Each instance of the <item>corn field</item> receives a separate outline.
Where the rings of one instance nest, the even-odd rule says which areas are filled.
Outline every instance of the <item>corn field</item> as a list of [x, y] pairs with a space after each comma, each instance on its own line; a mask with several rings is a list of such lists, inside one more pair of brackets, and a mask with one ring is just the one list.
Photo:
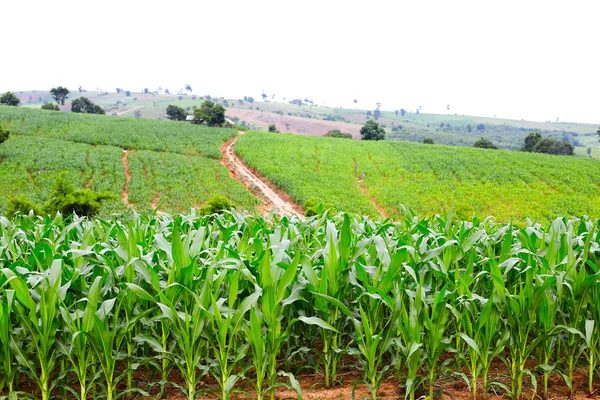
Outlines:
[[[286, 386], [302, 397], [298, 376], [305, 374], [317, 375], [325, 388], [340, 384], [340, 371], [359, 368], [362, 377], [357, 383], [369, 388], [370, 398], [376, 399], [381, 382], [393, 378], [399, 382], [398, 398], [436, 397], [440, 382], [447, 376], [460, 376], [476, 399], [498, 392], [517, 400], [534, 392], [546, 399], [551, 379], [559, 379], [572, 391], [585, 389], [573, 377], [586, 375], [585, 392], [593, 394], [599, 383], [600, 327], [599, 223], [591, 219], [557, 219], [547, 227], [531, 224], [525, 228], [485, 221], [455, 222], [451, 216], [419, 219], [407, 211], [399, 223], [338, 214], [305, 219], [272, 217], [265, 219], [234, 212], [207, 217], [129, 214], [114, 220], [17, 216], [12, 221], [0, 216], [0, 394], [12, 399], [25, 395], [40, 398], [116, 399], [125, 396], [162, 396], [174, 386], [189, 399], [222, 398], [274, 399], [276, 387]], [[501, 374], [492, 373], [501, 364]]]

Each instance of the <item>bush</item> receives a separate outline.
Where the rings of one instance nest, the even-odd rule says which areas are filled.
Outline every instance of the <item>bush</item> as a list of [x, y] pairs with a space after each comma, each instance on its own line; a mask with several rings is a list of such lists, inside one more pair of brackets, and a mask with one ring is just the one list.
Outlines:
[[16, 197], [9, 198], [6, 206], [6, 210], [5, 214], [8, 216], [12, 216], [17, 213], [28, 214], [32, 211], [35, 215], [39, 215], [42, 213], [38, 205], [26, 198], [21, 196]]
[[28, 213], [32, 211], [37, 215], [49, 215], [53, 216], [59, 212], [63, 215], [75, 214], [79, 216], [93, 217], [99, 213], [103, 201], [115, 198], [110, 192], [95, 192], [88, 189], [83, 189], [75, 190], [74, 186], [67, 178], [66, 172], [61, 172], [57, 178], [49, 201], [41, 207], [30, 200], [23, 197], [17, 197], [9, 199], [7, 206], [7, 215], [11, 216], [18, 212], [24, 213]]
[[7, 92], [0, 96], [0, 104], [3, 105], [13, 106], [17, 106], [20, 104], [20, 100], [14, 93], [10, 92]]
[[493, 149], [497, 149], [499, 148], [495, 145], [489, 140], [485, 138], [481, 137], [478, 141], [475, 142], [474, 147], [479, 148]]
[[423, 139], [423, 143], [426, 144], [434, 144], [434, 140], [432, 139], [433, 138], [427, 137]]
[[105, 114], [105, 110], [100, 106], [95, 104], [86, 97], [81, 97], [72, 101], [71, 110], [72, 112], [76, 113], [99, 114]]
[[351, 139], [352, 139], [352, 135], [350, 133], [346, 133], [342, 132], [339, 130], [331, 130], [324, 135], [326, 137], [338, 138]]
[[59, 111], [60, 109], [58, 105], [53, 103], [48, 103], [43, 105], [42, 105], [41, 109], [46, 110], [55, 111]]
[[331, 206], [327, 204], [323, 204], [319, 199], [312, 197], [304, 203], [304, 207], [305, 211], [304, 216], [309, 217], [317, 215], [321, 215], [331, 208]]
[[209, 215], [220, 213], [227, 211], [236, 207], [230, 200], [225, 197], [221, 195], [215, 195], [203, 206], [199, 210], [199, 214], [204, 216]]
[[169, 105], [166, 110], [167, 116], [168, 119], [178, 121], [185, 121], [187, 116], [187, 115], [186, 111], [182, 108], [178, 106], [174, 105]]
[[9, 133], [6, 129], [1, 126], [0, 127], [0, 144], [1, 144], [6, 141], [9, 137]]
[[273, 132], [278, 133], [279, 131], [274, 123], [270, 123], [272, 124], [269, 124], [268, 129], [269, 132]]

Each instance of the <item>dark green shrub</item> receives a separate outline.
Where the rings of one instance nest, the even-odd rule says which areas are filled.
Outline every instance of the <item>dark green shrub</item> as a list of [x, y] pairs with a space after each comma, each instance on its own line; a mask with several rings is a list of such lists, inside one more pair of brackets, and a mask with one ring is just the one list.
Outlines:
[[199, 214], [204, 216], [219, 213], [235, 208], [235, 206], [230, 200], [223, 196], [219, 195], [214, 195], [216, 196], [211, 197], [209, 201], [203, 206], [199, 210]]
[[45, 110], [58, 111], [60, 110], [59, 106], [56, 104], [52, 103], [43, 104], [41, 108]]
[[1, 144], [9, 138], [9, 133], [6, 129], [1, 126], [0, 127], [0, 144]]

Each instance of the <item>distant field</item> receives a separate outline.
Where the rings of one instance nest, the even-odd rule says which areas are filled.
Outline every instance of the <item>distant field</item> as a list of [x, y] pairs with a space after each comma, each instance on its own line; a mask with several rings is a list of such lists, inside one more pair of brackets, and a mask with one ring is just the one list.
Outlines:
[[557, 217], [587, 215], [596, 216], [600, 215], [600, 164], [589, 159], [436, 145], [425, 145], [394, 141], [370, 142], [257, 132], [249, 132], [237, 140], [235, 150], [245, 161], [287, 192], [301, 204], [313, 197], [340, 210], [376, 214], [375, 202], [391, 216], [399, 216], [403, 204], [424, 216], [440, 213], [454, 209], [459, 216], [468, 218], [474, 215], [483, 218], [493, 214], [499, 221], [517, 221], [527, 217], [535, 221], [547, 222]]
[[189, 207], [199, 207], [215, 194], [224, 195], [240, 206], [252, 209], [256, 201], [241, 184], [230, 177], [227, 170], [219, 161], [221, 144], [237, 133], [230, 129], [217, 129], [177, 122], [127, 119], [117, 117], [85, 115], [12, 107], [0, 107], [0, 126], [7, 127], [11, 134], [11, 138], [0, 146], [0, 213], [10, 196], [21, 195], [43, 203], [49, 195], [57, 175], [64, 170], [69, 171], [69, 178], [79, 187], [87, 186], [94, 190], [107, 190], [115, 195], [116, 200], [109, 202], [103, 210], [104, 215], [126, 209], [121, 197], [125, 188], [124, 149], [131, 149], [127, 157], [131, 178], [127, 186], [129, 203], [139, 210], [148, 210], [156, 207], [164, 211], [189, 211]]

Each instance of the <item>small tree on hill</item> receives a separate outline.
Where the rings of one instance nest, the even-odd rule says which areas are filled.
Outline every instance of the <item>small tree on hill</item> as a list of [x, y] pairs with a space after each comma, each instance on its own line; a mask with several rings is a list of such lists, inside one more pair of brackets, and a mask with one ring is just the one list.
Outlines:
[[427, 137], [423, 139], [423, 143], [426, 144], [434, 144], [434, 140], [431, 138]]
[[105, 110], [100, 106], [95, 104], [85, 97], [81, 97], [72, 101], [71, 111], [75, 113], [100, 114], [105, 114]]
[[60, 87], [51, 88], [50, 93], [57, 103], [57, 104], [64, 105], [65, 101], [68, 97], [69, 91], [66, 87], [58, 86]]
[[4, 105], [13, 106], [19, 106], [20, 102], [20, 99], [12, 92], [7, 92], [0, 96], [0, 104]]
[[378, 108], [374, 110], [373, 114], [373, 118], [376, 120], [378, 120], [380, 118], [381, 112], [379, 109], [380, 108]]
[[478, 141], [475, 142], [474, 147], [478, 148], [493, 149], [497, 149], [499, 148], [495, 145], [489, 140], [485, 138], [481, 137]]
[[528, 152], [532, 152], [534, 147], [542, 138], [541, 134], [538, 132], [531, 132], [525, 137], [524, 141], [524, 145], [522, 149], [524, 151]]
[[385, 130], [381, 127], [380, 127], [378, 123], [372, 120], [370, 120], [361, 128], [360, 133], [363, 140], [381, 140], [385, 139]]
[[269, 132], [279, 132], [275, 124], [274, 123], [270, 123], [272, 124], [269, 124], [268, 129]]
[[138, 119], [141, 118], [142, 114], [141, 115], [141, 111], [137, 110], [135, 111], [134, 112], [134, 117]]
[[128, 98], [131, 94], [131, 93], [128, 89], [126, 92], [125, 90], [125, 94]]
[[185, 121], [187, 116], [187, 115], [186, 111], [182, 108], [178, 106], [174, 105], [169, 105], [166, 110], [167, 116], [168, 119], [176, 121]]
[[53, 103], [49, 103], [42, 105], [41, 109], [53, 111], [59, 111], [60, 109], [58, 105]]
[[210, 126], [221, 126], [225, 121], [225, 109], [220, 105], [216, 105], [211, 101], [204, 101], [201, 106], [194, 111], [194, 117], [197, 119], [203, 119]]

